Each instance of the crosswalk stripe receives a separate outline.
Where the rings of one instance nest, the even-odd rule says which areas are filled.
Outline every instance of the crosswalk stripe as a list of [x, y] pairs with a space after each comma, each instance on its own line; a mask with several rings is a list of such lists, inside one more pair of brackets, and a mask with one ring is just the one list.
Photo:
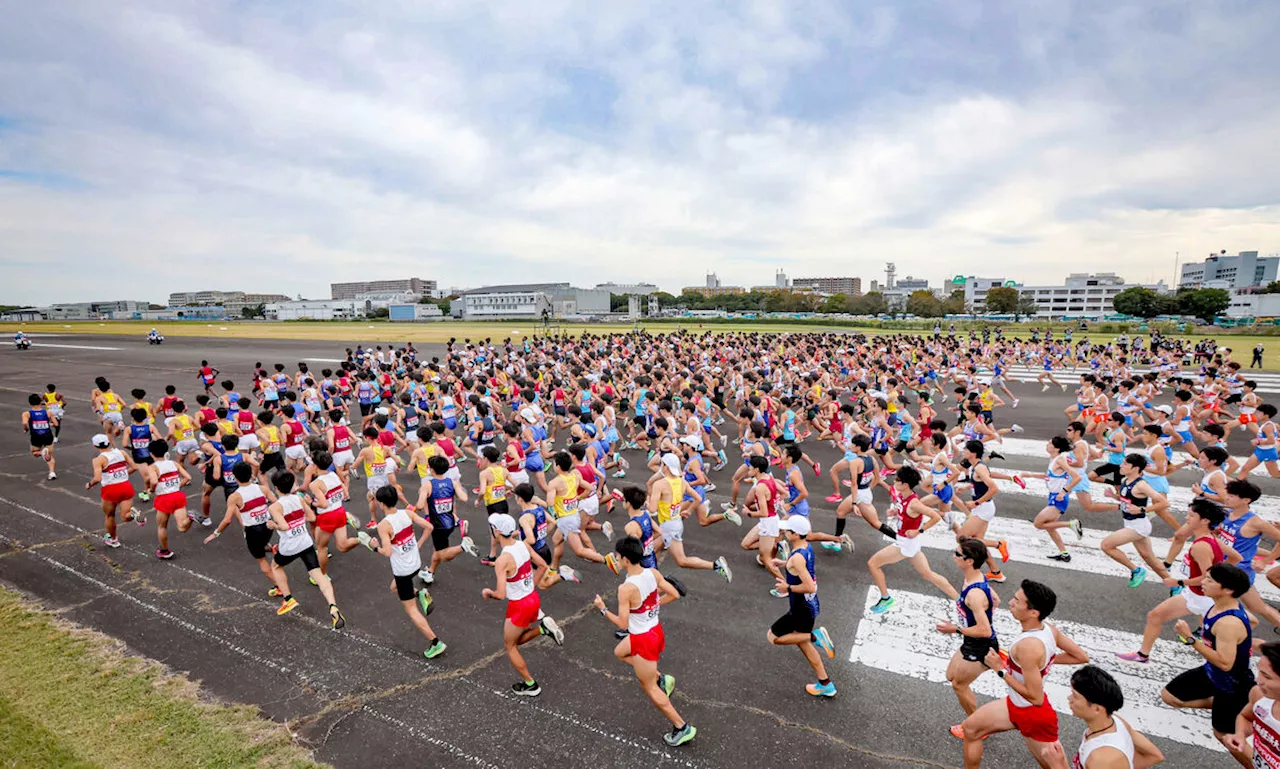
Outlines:
[[[1241, 377], [1243, 381], [1252, 380], [1258, 384], [1257, 393], [1280, 393], [1280, 376], [1274, 374], [1268, 375], [1257, 374], [1253, 375], [1245, 375]], [[1078, 377], [1082, 374], [1091, 373], [1090, 369], [1081, 366], [1074, 371], [1067, 369], [1056, 369], [1051, 373], [1058, 382], [1068, 385], [1068, 391], [1079, 385]], [[1035, 384], [1036, 377], [1045, 372], [1040, 369], [1031, 369], [1019, 367], [1011, 367], [1007, 372], [1020, 382], [1012, 382], [1008, 384]], [[980, 371], [980, 376], [990, 376], [990, 371]]]
[[[1021, 488], [1011, 481], [1001, 480], [995, 482], [1002, 493], [1010, 493], [1018, 495], [1029, 495], [1047, 501], [1048, 491], [1046, 481], [1038, 478], [1024, 478], [1025, 490]], [[1190, 487], [1172, 486], [1166, 496], [1173, 511], [1180, 516], [1196, 498]], [[1280, 519], [1280, 497], [1264, 497], [1252, 504], [1252, 510], [1273, 520]], [[1094, 481], [1090, 486], [1090, 495], [1096, 502], [1114, 502], [1105, 496], [1106, 485]]]
[[[1011, 562], [1032, 564], [1038, 567], [1046, 567], [1113, 577], [1118, 581], [1129, 577], [1125, 569], [1101, 550], [1101, 540], [1121, 525], [1119, 513], [1112, 515], [1106, 514], [1084, 519], [1086, 526], [1084, 539], [1077, 540], [1074, 533], [1067, 529], [1059, 530], [1073, 559], [1066, 563], [1047, 559], [1053, 547], [1047, 533], [1036, 529], [1031, 521], [998, 516], [989, 524], [986, 539], [1008, 541]], [[954, 551], [956, 539], [950, 530], [940, 524], [919, 536], [925, 548]], [[1254, 584], [1263, 599], [1280, 602], [1280, 591], [1260, 574]], [[1151, 536], [1150, 541], [1155, 554], [1159, 559], [1167, 555], [1169, 540]], [[1146, 566], [1130, 544], [1122, 548], [1135, 565]], [[1160, 586], [1160, 578], [1148, 568], [1146, 581]], [[1106, 524], [1091, 523], [1095, 520]]]
[[[1047, 440], [1037, 440], [1005, 436], [1002, 441], [986, 443], [987, 452], [995, 451], [1007, 456], [1011, 455], [1037, 458], [1047, 460], [1048, 456], [1045, 447]], [[1251, 475], [1260, 475], [1264, 476], [1268, 474], [1264, 466], [1260, 465], [1251, 470]], [[1186, 453], [1175, 451], [1175, 462], [1181, 462], [1191, 458]], [[1235, 457], [1236, 461], [1242, 466], [1248, 457]], [[1146, 455], [1145, 448], [1135, 453]], [[1135, 452], [1127, 451], [1126, 454]]]
[[[1145, 665], [1121, 662], [1114, 657], [1116, 652], [1137, 649], [1142, 638], [1131, 633], [1050, 618], [1051, 622], [1089, 653], [1091, 663], [1108, 670], [1118, 681], [1124, 692], [1126, 705], [1118, 713], [1143, 734], [1224, 753], [1213, 734], [1207, 711], [1178, 710], [1164, 705], [1158, 693], [1175, 675], [1203, 664], [1201, 656], [1179, 644], [1158, 639], [1153, 650], [1152, 661]], [[867, 592], [863, 616], [859, 619], [849, 661], [889, 672], [935, 683], [945, 682], [947, 664], [959, 645], [954, 636], [937, 633], [935, 623], [956, 617], [955, 604], [943, 598], [904, 591], [892, 591], [896, 605], [882, 616], [868, 611], [880, 596], [873, 586]], [[1055, 666], [1045, 679], [1045, 693], [1056, 712], [1069, 714], [1070, 677], [1076, 666]], [[1004, 646], [1017, 636], [1019, 625], [1005, 609], [995, 610], [994, 627]], [[1004, 697], [1009, 690], [997, 676], [982, 674], [971, 686], [976, 693], [992, 697]], [[957, 703], [954, 710], [957, 723], [963, 715]], [[1006, 590], [1002, 599], [1006, 604], [1011, 591]]]

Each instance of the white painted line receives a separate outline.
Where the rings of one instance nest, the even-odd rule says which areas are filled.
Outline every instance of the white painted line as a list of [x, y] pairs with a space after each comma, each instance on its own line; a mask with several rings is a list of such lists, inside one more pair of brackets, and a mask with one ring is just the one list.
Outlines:
[[[986, 444], [986, 452], [996, 451], [1007, 456], [1021, 456], [1039, 458], [1047, 461], [1048, 457], [1045, 447], [1047, 440], [1028, 439], [1005, 436], [1001, 442], [990, 442]], [[1174, 456], [1174, 462], [1181, 462], [1191, 458], [1183, 452], [1175, 451]], [[1251, 470], [1251, 475], [1267, 475], [1266, 467], [1260, 465]], [[1248, 457], [1235, 457], [1236, 461], [1242, 466]], [[1144, 448], [1136, 453], [1147, 454]], [[1065, 435], [1065, 425], [1059, 434]], [[1094, 467], [1101, 460], [1093, 460]], [[1195, 468], [1188, 468], [1187, 472], [1192, 472]], [[1126, 454], [1134, 453], [1126, 449]]]
[[[1036, 529], [1030, 521], [997, 516], [989, 525], [986, 538], [1004, 540], [1009, 544], [1011, 562], [1031, 564], [1037, 566], [1114, 577], [1120, 590], [1125, 591], [1119, 584], [1129, 576], [1125, 568], [1101, 551], [1101, 542], [1104, 537], [1120, 527], [1120, 513], [1087, 514], [1069, 509], [1067, 518], [1083, 516], [1086, 528], [1084, 539], [1078, 541], [1069, 528], [1059, 530], [1072, 557], [1070, 562], [1065, 563], [1048, 559], [1054, 548], [1046, 532]], [[942, 526], [935, 526], [920, 537], [923, 547], [953, 552], [956, 539], [951, 531]], [[1254, 585], [1265, 600], [1280, 601], [1280, 591], [1260, 574]], [[1159, 559], [1168, 553], [1169, 540], [1151, 536], [1152, 549]], [[1130, 544], [1122, 548], [1135, 565], [1146, 566]], [[1163, 587], [1157, 575], [1148, 568], [1145, 581]], [[1159, 601], [1150, 596], [1152, 607]]]
[[[1007, 493], [1022, 496], [1031, 496], [1047, 501], [1048, 491], [1046, 482], [1038, 478], [1024, 478], [1025, 490], [1019, 487], [1011, 481], [997, 480], [997, 486], [1002, 494]], [[1171, 486], [1167, 496], [1171, 509], [1180, 518], [1196, 497], [1189, 487]], [[1280, 520], [1280, 498], [1264, 496], [1252, 505], [1253, 511], [1271, 520]], [[1092, 482], [1090, 495], [1095, 501], [1102, 502], [1114, 501], [1106, 497], [1105, 490], [1109, 486], [1098, 482]]]
[[103, 351], [117, 351], [123, 348], [108, 346], [74, 345], [40, 342], [32, 342], [32, 348], [41, 347]]
[[[1149, 664], [1123, 663], [1115, 658], [1116, 651], [1130, 651], [1140, 646], [1140, 635], [1066, 621], [1051, 616], [1048, 620], [1088, 652], [1092, 663], [1109, 671], [1123, 687], [1126, 705], [1119, 713], [1138, 730], [1151, 737], [1158, 737], [1210, 750], [1225, 752], [1213, 735], [1207, 711], [1177, 710], [1162, 704], [1159, 693], [1168, 682], [1183, 671], [1203, 665], [1203, 658], [1179, 644], [1158, 639]], [[935, 683], [945, 683], [947, 663], [960, 645], [954, 636], [937, 633], [935, 623], [955, 616], [954, 604], [944, 598], [898, 590], [892, 591], [896, 606], [881, 616], [868, 611], [880, 596], [874, 587], [868, 589], [863, 617], [859, 620], [849, 660], [878, 669]], [[1076, 666], [1054, 666], [1045, 682], [1046, 695], [1056, 711], [1068, 715], [1069, 679]], [[972, 685], [974, 692], [991, 697], [1004, 697], [1009, 689], [996, 675], [982, 674]], [[1004, 647], [1018, 634], [1018, 624], [1005, 609], [996, 609], [994, 625]], [[962, 711], [956, 703], [953, 716], [958, 724]], [[1006, 603], [1014, 588], [1006, 587], [1002, 598]]]

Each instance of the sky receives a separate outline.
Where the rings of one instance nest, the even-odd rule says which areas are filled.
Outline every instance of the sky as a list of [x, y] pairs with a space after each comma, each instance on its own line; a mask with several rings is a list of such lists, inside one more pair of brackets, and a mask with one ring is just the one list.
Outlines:
[[1114, 271], [1133, 282], [1173, 281], [1175, 263], [1220, 250], [1280, 252], [1280, 45], [1280, 4], [1272, 0], [1133, 2], [1126, 0], [989, 1], [661, 0], [637, 3], [506, 0], [352, 1], [80, 0], [0, 2], [0, 304], [139, 299], [163, 303], [171, 290], [234, 289], [326, 298], [330, 281], [419, 276], [448, 287], [542, 280], [652, 282], [673, 293], [715, 271], [725, 285], [770, 285], [778, 268], [793, 277], [848, 276], [883, 280], [885, 263], [935, 284], [956, 273], [1058, 284], [1069, 272]]

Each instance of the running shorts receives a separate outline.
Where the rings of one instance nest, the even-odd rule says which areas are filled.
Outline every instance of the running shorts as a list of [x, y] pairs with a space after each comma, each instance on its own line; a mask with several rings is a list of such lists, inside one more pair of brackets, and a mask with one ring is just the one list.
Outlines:
[[661, 624], [657, 624], [649, 630], [643, 633], [629, 635], [630, 644], [632, 653], [646, 660], [658, 662], [665, 647], [665, 635]]
[[458, 527], [444, 528], [436, 526], [432, 529], [431, 536], [432, 546], [435, 551], [440, 551], [450, 547], [450, 540], [452, 534]]
[[346, 467], [354, 464], [354, 454], [350, 449], [346, 449], [337, 452], [332, 455], [333, 463], [336, 468]]
[[993, 501], [989, 500], [974, 507], [969, 513], [988, 523], [995, 519], [996, 511]]
[[1152, 531], [1152, 522], [1148, 517], [1144, 516], [1140, 518], [1128, 519], [1123, 519], [1123, 528], [1133, 530], [1140, 534], [1140, 536], [1149, 537]]
[[285, 464], [283, 454], [278, 451], [264, 454], [260, 463], [260, 474], [265, 475], [274, 470], [284, 469]]
[[413, 600], [416, 594], [415, 574], [407, 575], [393, 575], [397, 594], [399, 600], [404, 601]]
[[817, 616], [807, 612], [788, 612], [775, 621], [771, 626], [770, 631], [774, 637], [780, 637], [795, 632], [812, 633]]
[[285, 456], [290, 459], [297, 460], [306, 460], [306, 448], [300, 444], [296, 445], [285, 447]]
[[157, 512], [165, 514], [172, 514], [178, 510], [185, 508], [187, 503], [186, 495], [183, 492], [179, 491], [157, 496], [154, 501], [154, 506]]
[[771, 516], [760, 519], [756, 526], [759, 537], [767, 537], [778, 538], [780, 531], [779, 524], [780, 522], [777, 516]]
[[893, 541], [904, 558], [909, 559], [920, 553], [923, 544], [920, 536], [912, 537], [911, 538], [899, 536]]
[[995, 636], [984, 639], [969, 637], [965, 636], [959, 651], [963, 659], [970, 662], [984, 662], [989, 650], [998, 650], [998, 641]]
[[134, 497], [134, 489], [130, 483], [120, 483], [101, 487], [101, 500], [114, 504], [119, 504]]
[[347, 515], [344, 507], [339, 509], [317, 514], [315, 524], [317, 528], [331, 534], [347, 525]]
[[659, 526], [664, 542], [668, 544], [683, 541], [684, 525], [684, 520], [678, 517], [675, 519], [661, 523]]
[[1018, 707], [1006, 696], [1006, 704], [1010, 721], [1024, 737], [1035, 742], [1048, 743], [1056, 742], [1059, 736], [1057, 715], [1046, 695], [1039, 706]]
[[523, 598], [515, 601], [508, 601], [505, 615], [506, 619], [518, 628], [526, 628], [537, 621], [541, 603], [539, 594], [536, 590]]
[[252, 557], [256, 559], [261, 559], [265, 557], [267, 548], [272, 534], [271, 530], [264, 523], [244, 527], [246, 545]]
[[1234, 692], [1223, 691], [1210, 680], [1203, 666], [1201, 666], [1182, 673], [1168, 683], [1164, 690], [1177, 699], [1184, 702], [1212, 698], [1211, 721], [1214, 730], [1226, 734], [1234, 733], [1236, 717], [1248, 701], [1251, 687], [1242, 683]]
[[42, 448], [53, 445], [53, 434], [51, 431], [42, 433], [30, 432], [30, 443], [33, 448]]
[[570, 533], [577, 533], [581, 532], [581, 517], [576, 511], [575, 513], [561, 517], [556, 520], [556, 526], [563, 536], [567, 537]]
[[283, 567], [295, 560], [300, 559], [303, 563], [308, 571], [320, 568], [319, 567], [318, 553], [313, 545], [298, 553], [290, 555], [286, 555], [282, 553], [275, 553], [274, 558], [276, 565]]

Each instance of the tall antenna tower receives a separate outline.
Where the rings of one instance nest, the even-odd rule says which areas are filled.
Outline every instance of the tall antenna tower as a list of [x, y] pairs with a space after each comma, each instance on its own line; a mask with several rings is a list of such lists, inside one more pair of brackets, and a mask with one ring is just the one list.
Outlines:
[[896, 266], [894, 262], [888, 262], [886, 265], [886, 289], [891, 290], [895, 289]]

